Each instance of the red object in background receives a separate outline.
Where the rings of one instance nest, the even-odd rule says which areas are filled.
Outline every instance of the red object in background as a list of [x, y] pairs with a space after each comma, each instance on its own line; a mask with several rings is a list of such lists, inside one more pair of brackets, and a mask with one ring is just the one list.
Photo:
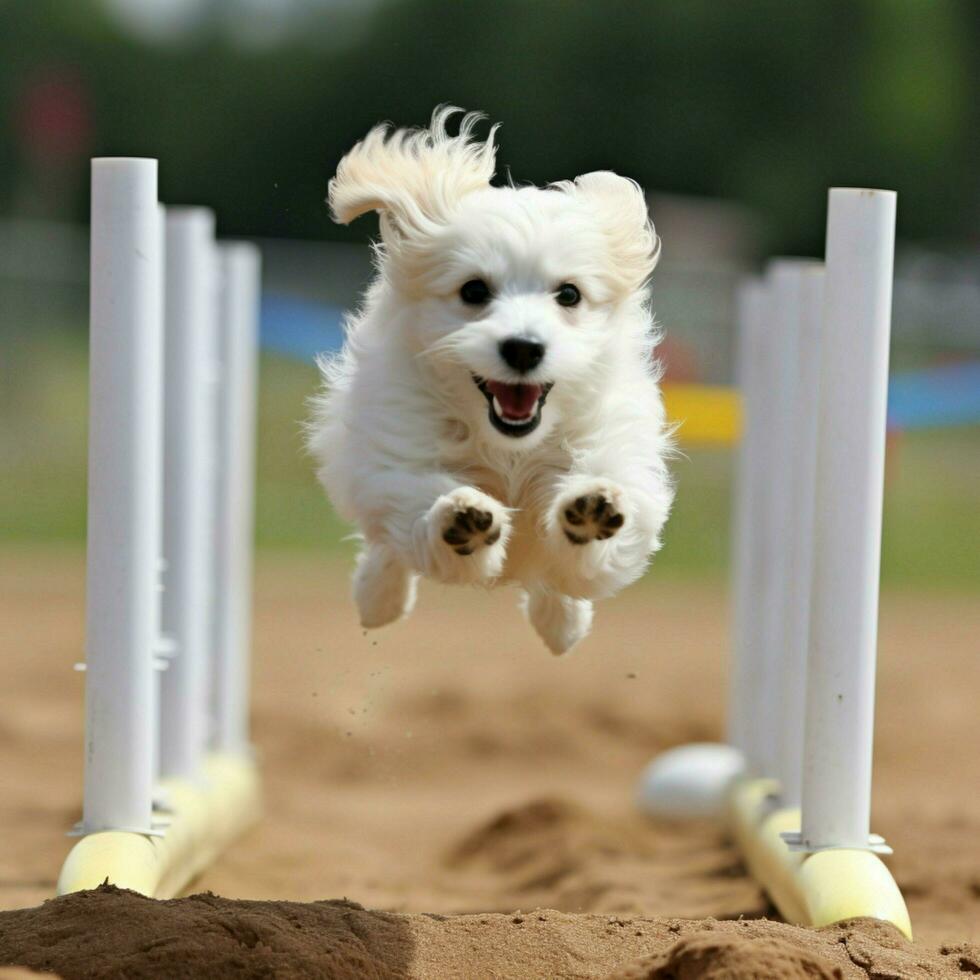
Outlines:
[[662, 362], [665, 368], [664, 379], [670, 382], [696, 382], [700, 380], [701, 374], [696, 353], [693, 349], [679, 341], [668, 336], [658, 345], [654, 356]]
[[86, 87], [81, 77], [75, 72], [62, 66], [48, 66], [36, 71], [24, 89], [18, 103], [15, 121], [15, 130], [22, 147], [37, 163], [56, 166], [70, 163], [87, 154], [90, 146], [92, 131], [92, 119]]

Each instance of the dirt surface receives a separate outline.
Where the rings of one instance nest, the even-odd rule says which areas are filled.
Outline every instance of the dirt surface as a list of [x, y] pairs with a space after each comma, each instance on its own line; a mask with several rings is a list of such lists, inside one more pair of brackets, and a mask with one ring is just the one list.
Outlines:
[[[818, 933], [760, 919], [771, 911], [718, 827], [649, 823], [634, 812], [630, 798], [634, 777], [653, 754], [676, 743], [717, 737], [723, 704], [726, 612], [720, 587], [645, 582], [600, 608], [595, 633], [573, 656], [558, 661], [546, 653], [517, 613], [515, 594], [424, 589], [413, 620], [366, 637], [353, 620], [343, 568], [310, 558], [266, 558], [260, 564], [256, 627], [255, 740], [266, 778], [267, 819], [194, 885], [242, 903], [205, 896], [159, 904], [111, 889], [0, 916], [0, 961], [77, 976], [239, 976], [584, 977], [792, 977], [959, 977], [980, 971], [974, 944], [980, 939], [980, 715], [976, 701], [980, 609], [973, 598], [887, 594], [883, 601], [874, 828], [897, 849], [891, 866], [908, 899], [917, 941], [909, 945], [888, 928], [865, 922]], [[82, 676], [70, 668], [82, 658], [83, 568], [79, 553], [0, 553], [0, 908], [19, 909], [48, 899], [69, 843], [63, 833], [78, 818], [81, 783]]]
[[39, 908], [3, 914], [0, 959], [16, 956], [31, 968], [54, 970], [65, 979], [94, 976], [124, 980], [165, 977], [316, 978], [347, 980], [423, 978], [607, 978], [613, 980], [724, 980], [753, 977], [762, 980], [842, 980], [846, 978], [958, 978], [980, 971], [980, 947], [958, 946], [931, 951], [915, 947], [889, 925], [860, 919], [815, 932], [765, 920], [692, 920], [538, 910], [529, 913], [456, 915], [406, 914], [366, 910], [353, 902], [333, 901], [307, 903], [231, 900], [205, 894], [160, 903], [108, 886], [55, 900]]

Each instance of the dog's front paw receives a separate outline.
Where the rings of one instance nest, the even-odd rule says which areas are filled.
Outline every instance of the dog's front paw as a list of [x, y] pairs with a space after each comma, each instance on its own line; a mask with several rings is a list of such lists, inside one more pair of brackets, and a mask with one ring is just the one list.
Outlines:
[[438, 498], [426, 516], [429, 533], [428, 538], [434, 561], [430, 574], [453, 581], [476, 581], [497, 577], [501, 572], [505, 558], [505, 547], [510, 528], [510, 521], [507, 510], [497, 501], [481, 491], [467, 487], [461, 487]]
[[491, 546], [499, 540], [502, 532], [502, 523], [498, 520], [492, 510], [464, 502], [454, 503], [447, 507], [440, 522], [443, 529], [441, 536], [443, 541], [452, 547], [457, 554], [464, 556], [472, 555], [478, 548]]
[[575, 545], [585, 545], [596, 540], [605, 540], [614, 536], [623, 526], [626, 519], [623, 492], [617, 487], [608, 483], [597, 483], [590, 488], [580, 488], [579, 492], [563, 497], [558, 506], [558, 522], [567, 540]]

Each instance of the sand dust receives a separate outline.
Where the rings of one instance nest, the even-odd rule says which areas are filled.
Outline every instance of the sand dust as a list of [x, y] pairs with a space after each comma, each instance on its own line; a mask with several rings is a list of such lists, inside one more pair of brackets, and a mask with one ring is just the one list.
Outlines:
[[[980, 718], [975, 695], [980, 611], [972, 597], [886, 595], [883, 606], [874, 829], [897, 848], [891, 865], [908, 899], [918, 942], [910, 944], [873, 922], [817, 933], [763, 920], [770, 909], [718, 827], [648, 823], [633, 811], [630, 796], [634, 776], [651, 755], [675, 743], [718, 736], [724, 689], [725, 610], [721, 588], [646, 582], [600, 608], [596, 632], [572, 657], [556, 661], [541, 649], [515, 609], [514, 594], [424, 589], [415, 618], [391, 630], [365, 636], [353, 620], [342, 569], [313, 559], [264, 558], [260, 568], [256, 631], [255, 739], [266, 777], [267, 819], [194, 886], [244, 903], [204, 896], [159, 905], [112, 889], [0, 916], [0, 961], [81, 976], [543, 977], [780, 977], [962, 977], [980, 971], [975, 943], [980, 939], [980, 811], [975, 802], [980, 770]], [[68, 845], [63, 832], [79, 817], [82, 679], [70, 666], [82, 658], [83, 567], [78, 553], [0, 553], [0, 908], [17, 909], [48, 899]]]

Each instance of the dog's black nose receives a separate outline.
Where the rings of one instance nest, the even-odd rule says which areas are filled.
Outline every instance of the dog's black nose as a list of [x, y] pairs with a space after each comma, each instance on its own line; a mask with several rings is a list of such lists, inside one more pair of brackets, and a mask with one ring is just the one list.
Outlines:
[[499, 351], [502, 358], [507, 365], [516, 371], [523, 374], [531, 371], [541, 363], [545, 353], [545, 345], [536, 341], [518, 338], [510, 338], [501, 342], [499, 346]]

